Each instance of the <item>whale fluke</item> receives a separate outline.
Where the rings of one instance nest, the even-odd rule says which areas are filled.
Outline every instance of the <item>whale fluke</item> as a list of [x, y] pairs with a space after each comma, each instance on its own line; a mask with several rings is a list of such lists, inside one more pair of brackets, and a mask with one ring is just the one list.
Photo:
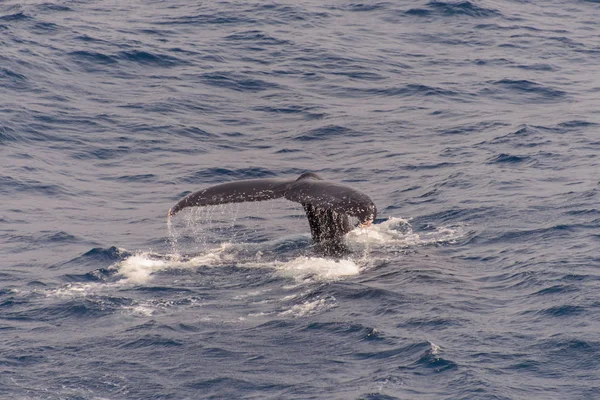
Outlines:
[[357, 217], [361, 226], [369, 226], [377, 215], [377, 209], [372, 200], [365, 194], [347, 186], [326, 181], [316, 174], [309, 172], [303, 174], [295, 180], [275, 179], [258, 179], [237, 181], [216, 185], [190, 194], [183, 198], [169, 210], [168, 217], [173, 216], [184, 208], [254, 201], [261, 201], [282, 198], [302, 204], [308, 219], [312, 237], [316, 243], [339, 242], [343, 236], [352, 229], [348, 216]]
[[254, 180], [247, 180], [230, 182], [210, 187], [190, 194], [185, 197], [169, 210], [170, 217], [185, 208], [191, 207], [217, 205], [221, 204], [269, 200], [284, 197], [286, 185], [290, 182], [282, 179], [256, 179]]

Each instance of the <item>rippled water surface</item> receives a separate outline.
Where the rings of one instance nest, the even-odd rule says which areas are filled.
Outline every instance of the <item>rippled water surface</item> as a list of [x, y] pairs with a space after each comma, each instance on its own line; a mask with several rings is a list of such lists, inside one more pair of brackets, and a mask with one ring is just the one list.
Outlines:
[[[442, 1], [394, 2], [312, 1], [98, 1], [22, 2], [0, 1], [0, 399], [600, 399], [600, 72], [600, 4], [596, 1]], [[371, 229], [354, 229], [346, 239], [353, 252], [340, 260], [314, 252], [301, 206], [284, 200], [185, 210], [167, 224], [166, 211], [185, 194], [220, 182], [276, 176], [291, 179], [308, 170], [368, 193], [378, 206], [379, 216]]]

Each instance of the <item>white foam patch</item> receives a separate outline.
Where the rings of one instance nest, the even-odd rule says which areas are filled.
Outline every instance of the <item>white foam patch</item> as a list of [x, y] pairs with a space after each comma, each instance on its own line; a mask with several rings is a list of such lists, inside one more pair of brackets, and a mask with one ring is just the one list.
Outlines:
[[144, 252], [132, 255], [110, 267], [118, 270], [119, 275], [123, 277], [123, 283], [142, 284], [148, 283], [152, 278], [152, 274], [170, 269], [187, 269], [196, 268], [200, 266], [212, 266], [229, 260], [229, 256], [223, 252], [231, 245], [225, 243], [218, 249], [187, 259], [182, 258], [179, 254], [174, 254], [166, 257], [149, 252]]
[[[240, 300], [258, 296], [262, 295], [269, 292], [270, 290], [271, 289], [267, 289], [263, 290], [259, 290], [253, 291], [235, 296], [232, 298], [235, 300]], [[255, 302], [255, 304], [258, 304], [262, 302], [260, 302]]]
[[361, 268], [354, 260], [348, 259], [335, 260], [326, 258], [301, 256], [287, 261], [262, 261], [260, 251], [256, 253], [255, 261], [241, 263], [236, 258], [237, 252], [233, 245], [226, 243], [219, 248], [211, 250], [206, 253], [190, 258], [184, 258], [179, 255], [162, 256], [151, 252], [144, 252], [133, 255], [115, 264], [110, 268], [118, 270], [118, 274], [123, 278], [120, 283], [125, 283], [142, 285], [151, 281], [153, 274], [171, 269], [189, 269], [201, 267], [213, 267], [221, 265], [230, 265], [237, 262], [238, 266], [244, 268], [262, 268], [275, 270], [277, 275], [288, 278], [292, 278], [298, 282], [311, 281], [333, 281], [359, 274]]
[[409, 247], [439, 243], [451, 243], [462, 235], [461, 229], [456, 228], [444, 227], [438, 228], [434, 231], [418, 233], [414, 232], [408, 220], [402, 218], [390, 217], [389, 219], [379, 224], [375, 224], [368, 228], [356, 228], [347, 234], [348, 242], [365, 245], [377, 244], [384, 245], [393, 245], [396, 247]]
[[134, 316], [149, 317], [153, 315], [155, 311], [155, 309], [146, 305], [136, 305], [132, 306], [123, 306], [122, 309], [129, 312]]
[[274, 261], [267, 263], [253, 263], [243, 264], [244, 267], [265, 268], [271, 268], [276, 270], [277, 275], [288, 278], [292, 278], [299, 282], [310, 281], [333, 281], [341, 279], [348, 276], [353, 276], [359, 274], [360, 268], [358, 264], [351, 260], [336, 260], [317, 257], [311, 257], [301, 256], [286, 262], [278, 261]]
[[313, 301], [307, 301], [293, 306], [289, 309], [278, 314], [284, 316], [288, 316], [301, 317], [330, 309], [336, 307], [337, 305], [334, 298], [326, 298], [324, 299], [317, 299]]
[[159, 271], [166, 268], [167, 264], [164, 260], [155, 260], [148, 258], [146, 254], [142, 253], [137, 255], [131, 256], [116, 265], [120, 275], [124, 276], [129, 282], [139, 284], [147, 283], [150, 279], [150, 275], [154, 272]]
[[308, 278], [313, 277], [320, 281], [327, 280], [325, 281], [337, 280], [344, 277], [358, 275], [360, 271], [359, 267], [353, 260], [335, 260], [317, 257], [306, 257], [302, 256], [287, 262], [281, 263], [275, 266], [280, 276], [289, 277], [299, 280], [304, 280]]
[[101, 282], [93, 282], [91, 283], [70, 283], [62, 287], [54, 289], [46, 289], [42, 292], [47, 296], [51, 297], [72, 298], [78, 298], [85, 297], [89, 295], [94, 295], [112, 291], [115, 285], [113, 284]]

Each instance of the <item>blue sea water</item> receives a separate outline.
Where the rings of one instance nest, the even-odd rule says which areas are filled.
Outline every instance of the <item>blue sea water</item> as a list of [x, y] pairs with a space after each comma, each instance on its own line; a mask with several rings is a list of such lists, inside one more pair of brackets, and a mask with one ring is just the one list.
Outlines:
[[[596, 1], [546, 0], [376, 2], [299, 0], [194, 2], [149, 0], [22, 2], [0, 1], [0, 399], [600, 399], [600, 4]], [[281, 200], [188, 210], [167, 223], [166, 211], [185, 194], [220, 182], [265, 177], [293, 178], [308, 170], [368, 193], [379, 207], [375, 226], [352, 231], [346, 239], [353, 252], [341, 260], [313, 253], [307, 224], [301, 206]]]

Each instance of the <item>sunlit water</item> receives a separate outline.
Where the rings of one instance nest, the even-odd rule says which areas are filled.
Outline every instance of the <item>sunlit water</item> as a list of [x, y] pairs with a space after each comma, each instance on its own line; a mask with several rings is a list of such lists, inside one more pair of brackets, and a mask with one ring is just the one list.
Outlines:
[[[600, 3], [592, 1], [504, 2], [309, 2], [290, 2], [0, 2], [0, 28], [0, 398], [13, 399], [562, 399], [600, 398], [600, 217], [599, 204], [600, 96]], [[307, 170], [370, 194], [380, 212], [371, 229], [355, 229], [345, 237], [351, 252], [342, 258], [325, 257], [313, 247], [301, 205], [282, 200], [185, 210], [167, 221], [167, 210], [187, 193], [224, 181], [270, 177], [294, 178]]]

